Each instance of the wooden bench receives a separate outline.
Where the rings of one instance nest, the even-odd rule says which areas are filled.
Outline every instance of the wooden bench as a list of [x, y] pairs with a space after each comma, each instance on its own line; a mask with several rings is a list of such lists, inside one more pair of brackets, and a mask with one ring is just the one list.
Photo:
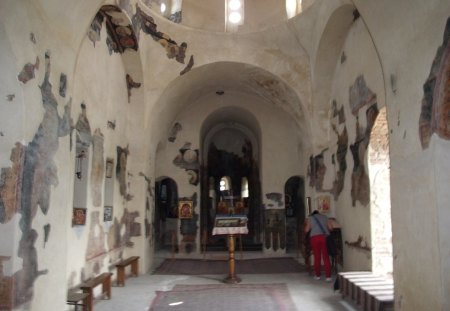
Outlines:
[[111, 279], [112, 273], [105, 272], [87, 281], [80, 285], [80, 289], [85, 293], [88, 293], [89, 295], [86, 300], [87, 302], [87, 311], [93, 311], [94, 289], [95, 287], [101, 284], [102, 286], [102, 290], [103, 296], [106, 296], [109, 300], [111, 297]]
[[370, 272], [364, 271], [359, 271], [357, 272], [342, 272], [338, 274], [340, 288], [340, 292], [343, 298], [348, 298], [354, 301], [364, 311], [380, 311], [390, 309], [394, 307], [394, 285], [392, 279], [376, 275]]
[[89, 293], [86, 293], [82, 292], [82, 293], [71, 290], [69, 290], [67, 296], [67, 304], [75, 306], [75, 311], [79, 310], [78, 309], [78, 305], [83, 307], [83, 311], [87, 310], [89, 295]]
[[138, 269], [139, 271], [138, 264], [139, 256], [133, 256], [116, 263], [115, 265], [117, 269], [117, 285], [120, 286], [125, 286], [125, 278], [126, 280], [125, 268], [129, 265], [131, 265], [131, 274], [135, 276], [136, 278], [138, 275]]

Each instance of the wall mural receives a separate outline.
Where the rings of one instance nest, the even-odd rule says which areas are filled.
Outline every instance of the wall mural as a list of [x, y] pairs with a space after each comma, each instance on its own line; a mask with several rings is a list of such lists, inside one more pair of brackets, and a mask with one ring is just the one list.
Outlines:
[[[15, 306], [19, 306], [31, 300], [34, 294], [34, 283], [39, 276], [47, 274], [47, 269], [40, 270], [35, 243], [38, 237], [37, 231], [33, 228], [32, 223], [39, 207], [43, 214], [47, 215], [50, 205], [51, 186], [58, 186], [57, 168], [53, 159], [59, 147], [59, 138], [66, 136], [70, 133], [70, 109], [71, 105], [70, 101], [64, 106], [64, 113], [61, 118], [58, 112], [58, 103], [52, 91], [52, 87], [50, 83], [50, 52], [45, 53], [45, 77], [40, 87], [43, 107], [45, 111], [42, 121], [32, 140], [26, 147], [18, 142], [11, 152], [12, 167], [1, 169], [0, 192], [0, 223], [5, 223], [12, 219], [15, 213], [21, 214], [19, 225], [21, 235], [17, 256], [22, 259], [22, 267], [13, 274], [15, 290]], [[32, 71], [34, 77], [34, 69], [38, 69], [38, 65], [33, 65]], [[49, 231], [43, 234], [48, 236]], [[36, 64], [40, 63], [37, 58]], [[26, 80], [19, 78], [22, 82]]]
[[126, 49], [138, 50], [138, 42], [127, 17], [118, 7], [111, 5], [104, 5], [99, 10], [91, 24], [88, 34], [89, 39], [95, 44], [96, 41], [100, 41], [100, 35], [103, 22], [105, 22], [107, 34], [106, 42], [111, 55], [112, 52], [119, 53], [123, 53]]
[[314, 156], [312, 155], [310, 156], [308, 168], [309, 185], [314, 188], [318, 191], [323, 191], [323, 183], [325, 175], [327, 169], [325, 164], [324, 162], [324, 158], [323, 154], [328, 148], [323, 150], [320, 154]]
[[337, 135], [337, 148], [336, 153], [332, 155], [332, 163], [335, 168], [335, 177], [332, 188], [330, 192], [333, 196], [335, 201], [337, 200], [344, 187], [345, 175], [347, 168], [346, 158], [348, 147], [348, 135], [347, 128], [345, 125], [340, 134], [337, 126], [345, 123], [345, 115], [344, 106], [342, 106], [338, 109], [336, 100], [333, 100], [332, 105], [332, 118], [337, 119], [338, 125], [333, 123], [331, 124], [333, 132]]
[[130, 201], [133, 197], [132, 195], [128, 193], [127, 180], [127, 158], [129, 154], [128, 145], [125, 149], [117, 145], [117, 158], [118, 160], [116, 166], [116, 177], [119, 182], [119, 186], [120, 194], [128, 201]]
[[198, 149], [191, 149], [191, 143], [185, 143], [183, 147], [179, 149], [179, 153], [173, 161], [175, 165], [185, 170], [189, 177], [189, 183], [193, 185], [198, 185], [199, 181], [199, 166], [200, 168], [198, 153]]
[[[352, 202], [352, 206], [355, 206], [357, 200], [363, 205], [366, 206], [370, 203], [370, 182], [366, 170], [364, 161], [370, 138], [371, 131], [379, 112], [376, 100], [376, 95], [367, 87], [363, 76], [359, 76], [349, 90], [349, 103], [353, 113], [356, 117], [356, 135], [355, 142], [349, 146], [353, 157], [354, 165], [352, 176], [352, 187], [351, 192]], [[360, 126], [359, 121], [359, 110], [365, 106], [370, 106], [366, 111], [367, 126], [365, 129]]]
[[146, 190], [146, 196], [145, 217], [145, 236], [146, 238], [150, 238], [150, 243], [153, 244], [152, 232], [152, 224], [151, 220], [153, 217], [152, 218], [152, 213], [151, 211], [153, 210], [150, 205], [150, 199], [152, 203], [153, 201], [154, 203], [154, 188], [150, 178], [145, 175], [144, 173], [140, 172], [139, 171], [139, 175], [143, 177], [147, 185]]
[[168, 141], [170, 142], [174, 142], [176, 139], [179, 131], [180, 132], [182, 129], [182, 125], [180, 123], [176, 122], [172, 127], [169, 134]]
[[180, 219], [180, 232], [182, 236], [182, 239], [179, 247], [187, 254], [194, 252], [197, 248], [196, 242], [196, 238], [198, 229], [197, 223], [199, 219], [199, 215], [195, 211], [198, 204], [196, 191], [191, 197], [187, 197], [179, 198], [179, 201], [192, 201], [193, 208], [194, 212], [192, 218], [184, 219]]
[[[187, 47], [188, 46], [186, 42], [182, 42], [180, 45], [166, 34], [157, 30], [157, 26], [153, 18], [141, 10], [139, 6], [136, 6], [136, 14], [132, 17], [132, 21], [135, 32], [139, 35], [141, 29], [145, 33], [151, 36], [154, 41], [156, 41], [165, 49], [167, 57], [170, 59], [174, 59], [181, 64], [185, 64], [185, 59]], [[185, 73], [190, 70], [193, 66], [194, 59], [192, 55], [188, 64], [185, 68], [180, 74], [181, 75]]]
[[424, 94], [422, 101], [422, 109], [419, 121], [419, 136], [421, 141], [422, 149], [428, 148], [431, 137], [433, 133], [437, 133], [440, 138], [450, 140], [450, 51], [450, 17], [447, 21], [442, 45], [438, 49], [432, 64], [429, 76], [423, 87]]
[[95, 206], [101, 206], [102, 202], [102, 198], [103, 184], [105, 172], [104, 149], [104, 137], [99, 128], [94, 131], [92, 138], [92, 147], [93, 145], [92, 156], [91, 173], [90, 180], [91, 188], [93, 204]]
[[267, 209], [264, 211], [265, 221], [264, 231], [265, 245], [265, 249], [272, 249], [275, 251], [286, 248], [286, 234], [285, 212], [284, 208], [282, 209]]

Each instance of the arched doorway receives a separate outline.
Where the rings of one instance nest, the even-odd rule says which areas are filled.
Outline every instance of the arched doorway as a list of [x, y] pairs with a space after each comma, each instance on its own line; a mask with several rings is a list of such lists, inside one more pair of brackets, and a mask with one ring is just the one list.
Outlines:
[[389, 153], [388, 126], [385, 106], [379, 112], [372, 129], [369, 146], [368, 161], [368, 168], [371, 187], [371, 221], [372, 253], [372, 272], [379, 274], [392, 274], [393, 270], [392, 253], [392, 235], [391, 212], [390, 189], [390, 164]]
[[155, 237], [155, 250], [174, 250], [172, 249], [176, 244], [177, 222], [178, 214], [177, 216], [178, 193], [177, 183], [172, 178], [163, 178], [155, 182], [155, 215], [154, 219]]
[[291, 252], [298, 251], [299, 238], [305, 218], [305, 208], [304, 204], [305, 200], [304, 195], [304, 179], [298, 176], [294, 176], [289, 178], [285, 184], [284, 192], [285, 196], [285, 204], [286, 226], [286, 252]]
[[261, 192], [259, 168], [259, 135], [255, 121], [250, 113], [236, 107], [228, 107], [220, 109], [211, 115], [205, 122], [202, 133], [202, 178], [201, 191], [202, 195], [201, 206], [201, 230], [203, 239], [202, 243], [206, 244], [206, 250], [227, 250], [226, 241], [223, 236], [212, 236], [212, 230], [214, 226], [214, 220], [219, 208], [226, 207], [227, 212], [236, 212], [238, 205], [241, 212], [247, 214], [249, 234], [242, 236], [242, 249], [247, 250], [262, 250], [262, 229]]

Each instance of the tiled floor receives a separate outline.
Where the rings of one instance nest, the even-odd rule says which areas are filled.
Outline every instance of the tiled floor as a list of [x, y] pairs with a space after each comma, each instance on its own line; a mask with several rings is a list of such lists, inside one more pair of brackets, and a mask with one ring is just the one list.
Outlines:
[[[112, 300], [96, 300], [94, 307], [94, 311], [147, 311], [151, 304], [157, 290], [171, 290], [175, 284], [214, 284], [221, 283], [225, 275], [202, 275], [198, 276], [178, 275], [157, 275], [147, 274], [142, 275], [137, 278], [127, 278], [125, 287], [112, 287]], [[333, 284], [325, 282], [323, 278], [319, 281], [314, 279], [307, 273], [288, 273], [284, 274], [243, 274], [237, 275], [242, 279], [242, 283], [287, 283], [290, 294], [298, 310], [307, 311], [316, 311], [346, 310], [353, 311], [357, 310], [352, 304], [342, 299], [339, 293], [333, 291]], [[244, 254], [245, 259], [256, 255], [248, 254]], [[160, 256], [156, 261], [155, 265], [163, 259]], [[177, 307], [176, 310], [184, 310], [180, 307]], [[220, 253], [213, 256], [222, 256]]]

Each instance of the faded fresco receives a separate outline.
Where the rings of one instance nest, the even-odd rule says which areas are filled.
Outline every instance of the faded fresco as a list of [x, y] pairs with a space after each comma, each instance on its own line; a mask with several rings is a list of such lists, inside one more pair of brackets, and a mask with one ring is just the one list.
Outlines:
[[126, 49], [138, 50], [138, 42], [129, 21], [127, 17], [118, 7], [111, 5], [102, 6], [91, 24], [88, 34], [89, 39], [95, 44], [96, 41], [100, 41], [100, 34], [103, 22], [105, 22], [107, 33], [106, 41], [110, 55], [112, 52], [119, 53], [123, 53]]
[[152, 216], [152, 209], [150, 204], [154, 202], [154, 187], [152, 183], [150, 178], [143, 173], [141, 172], [138, 174], [143, 177], [147, 185], [146, 190], [146, 195], [145, 216], [145, 236], [146, 238], [150, 238], [150, 243], [153, 244], [153, 240], [152, 236], [153, 232], [152, 227], [153, 226], [152, 221], [153, 217]]
[[[50, 52], [45, 53], [45, 77], [40, 87], [43, 107], [45, 111], [42, 121], [32, 141], [26, 146], [17, 143], [11, 153], [12, 167], [1, 169], [0, 194], [0, 223], [7, 223], [15, 213], [20, 213], [19, 227], [22, 235], [20, 239], [17, 256], [22, 259], [22, 267], [13, 274], [15, 291], [14, 304], [18, 306], [31, 301], [34, 294], [34, 283], [39, 276], [49, 273], [47, 269], [40, 269], [35, 245], [38, 235], [32, 224], [35, 216], [39, 208], [45, 216], [48, 212], [50, 205], [51, 187], [58, 185], [57, 169], [53, 159], [59, 147], [59, 138], [68, 135], [71, 127], [70, 112], [70, 101], [66, 104], [62, 118], [58, 112], [58, 103], [52, 91], [50, 80], [51, 67], [50, 62]], [[34, 65], [33, 71], [38, 67]]]
[[119, 186], [120, 194], [128, 201], [132, 199], [132, 195], [128, 193], [127, 176], [127, 160], [129, 153], [128, 146], [124, 148], [117, 146], [117, 158], [116, 173], [116, 177], [119, 182]]
[[[356, 135], [355, 142], [349, 146], [352, 154], [354, 165], [351, 178], [352, 184], [351, 194], [353, 207], [358, 200], [362, 205], [367, 206], [370, 201], [370, 183], [365, 164], [365, 158], [370, 139], [371, 131], [379, 112], [376, 101], [376, 95], [367, 87], [363, 76], [359, 76], [356, 80], [354, 85], [350, 87], [350, 106], [354, 115], [356, 115]], [[361, 128], [359, 121], [359, 109], [367, 106], [369, 106], [366, 111], [366, 128]]]
[[276, 210], [272, 209], [267, 209], [264, 211], [265, 223], [264, 229], [265, 247], [267, 249], [271, 249], [275, 251], [286, 248], [286, 230], [285, 209], [279, 209]]
[[189, 183], [193, 185], [198, 185], [199, 181], [199, 169], [200, 165], [199, 160], [198, 149], [191, 149], [191, 143], [185, 143], [182, 148], [179, 149], [179, 153], [172, 162], [177, 166], [185, 170], [188, 176]]
[[105, 168], [104, 159], [104, 137], [100, 129], [97, 128], [94, 132], [92, 139], [92, 145], [93, 147], [92, 152], [91, 175], [90, 177], [91, 191], [93, 203], [94, 206], [101, 206], [102, 202], [103, 184]]
[[180, 123], [176, 122], [172, 127], [169, 134], [168, 141], [170, 142], [174, 142], [176, 139], [179, 131], [180, 132], [182, 129], [182, 125]]
[[[336, 201], [342, 192], [344, 187], [345, 176], [347, 168], [346, 157], [349, 145], [347, 128], [345, 125], [345, 115], [344, 106], [341, 106], [338, 110], [337, 106], [338, 106], [337, 102], [333, 99], [332, 108], [332, 122], [331, 126], [333, 131], [336, 135], [337, 139], [337, 148], [336, 153], [332, 155], [332, 164], [335, 169], [335, 177], [332, 188], [330, 192], [333, 196]], [[344, 124], [344, 128], [340, 132], [339, 129], [341, 124]], [[332, 123], [337, 119], [337, 124]]]
[[440, 138], [450, 140], [450, 17], [447, 21], [442, 45], [437, 50], [436, 55], [431, 67], [430, 73], [423, 87], [424, 94], [422, 100], [422, 109], [419, 121], [419, 136], [421, 141], [422, 149], [428, 148], [431, 137], [433, 133], [437, 133]]
[[309, 186], [314, 188], [318, 191], [323, 191], [323, 184], [325, 175], [327, 168], [324, 162], [324, 158], [323, 153], [328, 149], [324, 149], [320, 154], [313, 156], [312, 154], [309, 159], [308, 172], [309, 182]]

